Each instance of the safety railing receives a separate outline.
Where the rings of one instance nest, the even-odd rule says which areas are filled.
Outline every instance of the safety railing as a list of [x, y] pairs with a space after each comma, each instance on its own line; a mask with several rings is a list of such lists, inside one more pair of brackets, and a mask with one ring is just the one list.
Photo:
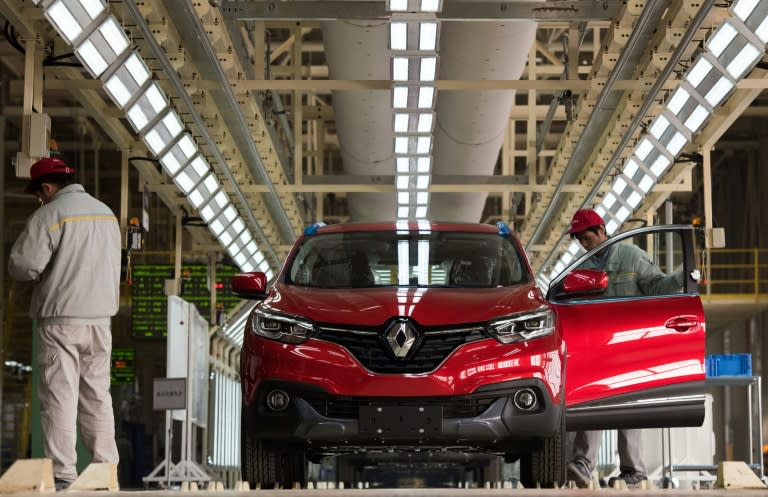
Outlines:
[[701, 297], [732, 298], [760, 300], [768, 295], [768, 249], [752, 248], [739, 249], [726, 248], [722, 249], [712, 249], [703, 251], [702, 258], [703, 276], [701, 282]]

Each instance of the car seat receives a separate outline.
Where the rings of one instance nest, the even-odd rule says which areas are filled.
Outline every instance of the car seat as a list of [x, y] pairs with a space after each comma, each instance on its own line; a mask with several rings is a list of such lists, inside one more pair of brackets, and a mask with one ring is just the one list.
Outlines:
[[461, 257], [454, 260], [451, 266], [448, 281], [450, 285], [459, 286], [479, 286], [484, 287], [491, 286], [491, 267], [487, 258], [481, 257]]

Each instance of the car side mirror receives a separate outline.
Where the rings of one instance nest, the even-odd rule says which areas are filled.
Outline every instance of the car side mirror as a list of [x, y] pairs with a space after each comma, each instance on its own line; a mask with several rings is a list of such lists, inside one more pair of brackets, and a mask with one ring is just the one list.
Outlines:
[[243, 298], [255, 300], [262, 300], [266, 297], [267, 278], [265, 272], [248, 272], [234, 275], [231, 280], [232, 291], [236, 295]]
[[602, 293], [607, 289], [608, 283], [608, 278], [607, 273], [601, 270], [591, 269], [576, 269], [568, 274], [562, 281], [560, 291], [560, 295], [574, 295]]

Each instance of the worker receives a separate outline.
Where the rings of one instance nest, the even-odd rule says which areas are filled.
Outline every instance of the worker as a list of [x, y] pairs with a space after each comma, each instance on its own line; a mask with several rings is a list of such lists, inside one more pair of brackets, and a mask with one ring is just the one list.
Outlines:
[[[668, 275], [661, 271], [641, 248], [628, 243], [615, 243], [591, 256], [579, 269], [597, 269], [605, 271], [608, 277], [608, 286], [604, 294], [606, 296], [656, 295], [681, 291], [683, 284], [683, 277], [681, 272]], [[619, 468], [621, 473], [608, 482], [611, 487], [617, 479], [624, 480], [629, 487], [636, 487], [647, 478], [645, 466], [641, 460], [641, 431], [636, 429], [620, 429], [618, 433]], [[602, 431], [580, 431], [575, 434], [572, 457], [567, 466], [569, 480], [575, 481], [578, 486], [587, 487], [592, 478], [601, 439]], [[608, 239], [603, 218], [596, 211], [589, 209], [577, 210], [573, 216], [568, 233], [580, 243], [585, 250], [590, 251]]]
[[35, 195], [42, 204], [28, 220], [11, 250], [8, 267], [11, 277], [18, 281], [33, 281], [34, 286], [29, 315], [38, 323], [39, 349], [36, 365], [39, 369], [38, 394], [45, 455], [53, 461], [55, 483], [58, 490], [66, 488], [77, 478], [76, 425], [78, 421], [83, 442], [96, 463], [118, 463], [110, 385], [111, 348], [112, 343], [110, 319], [118, 311], [121, 250], [121, 237], [117, 219], [108, 206], [86, 193], [82, 185], [75, 183], [75, 169], [57, 158], [43, 158], [32, 165], [26, 192]]

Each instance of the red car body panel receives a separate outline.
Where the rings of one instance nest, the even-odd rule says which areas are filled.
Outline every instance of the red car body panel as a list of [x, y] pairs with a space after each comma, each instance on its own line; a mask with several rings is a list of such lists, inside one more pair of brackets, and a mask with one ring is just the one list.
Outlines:
[[251, 402], [261, 380], [265, 378], [296, 382], [320, 387], [333, 395], [368, 397], [432, 397], [461, 395], [473, 392], [483, 385], [526, 378], [539, 378], [552, 388], [548, 392], [555, 405], [560, 403], [563, 349], [557, 347], [558, 340], [553, 336], [518, 344], [513, 347], [505, 346], [492, 339], [485, 339], [462, 346], [451, 354], [433, 373], [405, 375], [376, 374], [367, 370], [344, 348], [336, 344], [312, 339], [300, 345], [283, 344], [247, 335], [243, 357], [242, 371], [245, 403]]
[[[698, 296], [682, 295], [681, 296], [611, 301], [581, 302], [577, 304], [553, 304], [560, 321], [560, 331], [568, 346], [566, 402], [568, 406], [647, 389], [705, 380], [704, 359], [705, 332], [703, 308]], [[680, 315], [694, 316], [700, 324], [683, 333], [666, 327], [667, 320]]]

